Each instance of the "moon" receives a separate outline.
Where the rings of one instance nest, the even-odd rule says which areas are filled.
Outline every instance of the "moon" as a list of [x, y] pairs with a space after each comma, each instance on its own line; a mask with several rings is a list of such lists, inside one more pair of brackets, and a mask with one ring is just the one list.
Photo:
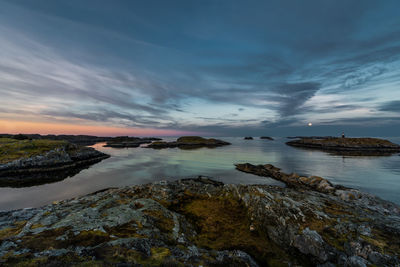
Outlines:
[[312, 126], [312, 123], [310, 122], [309, 121], [308, 126]]

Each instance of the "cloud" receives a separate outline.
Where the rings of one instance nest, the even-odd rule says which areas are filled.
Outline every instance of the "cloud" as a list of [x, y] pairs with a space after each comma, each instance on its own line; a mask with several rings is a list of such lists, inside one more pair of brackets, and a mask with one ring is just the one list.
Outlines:
[[[400, 40], [398, 28], [400, 22], [395, 11], [399, 4], [391, 1], [381, 5], [372, 1], [337, 3], [323, 3], [316, 1], [295, 4], [278, 1], [243, 4], [227, 2], [215, 3], [185, 3], [184, 7], [173, 2], [164, 7], [171, 12], [160, 12], [154, 17], [154, 7], [145, 3], [126, 3], [110, 7], [109, 3], [100, 1], [94, 9], [83, 2], [75, 5], [45, 2], [31, 6], [24, 4], [0, 3], [0, 9], [7, 10], [0, 19], [0, 92], [1, 118], [29, 117], [38, 120], [57, 120], [118, 126], [190, 129], [204, 129], [216, 132], [224, 131], [241, 133], [247, 130], [261, 131], [265, 128], [299, 127], [307, 120], [324, 123], [358, 123], [366, 117], [390, 123], [389, 117], [398, 111], [396, 99], [400, 99], [398, 88], [400, 81]], [[328, 100], [333, 94], [337, 98]], [[81, 10], [86, 10], [83, 17]], [[117, 18], [111, 21], [106, 18]]]
[[386, 71], [387, 69], [384, 67], [376, 66], [372, 66], [372, 67], [356, 71], [345, 77], [345, 79], [343, 85], [346, 88], [348, 88], [365, 84], [367, 82], [373, 78], [380, 75]]
[[400, 100], [392, 100], [394, 101], [390, 101], [383, 103], [381, 106], [380, 104], [379, 110], [383, 111], [396, 112], [400, 112]]
[[278, 99], [280, 104], [278, 109], [283, 118], [301, 112], [301, 108], [304, 103], [316, 94], [320, 88], [321, 84], [314, 82], [303, 82], [305, 83], [282, 84], [276, 87], [273, 91], [279, 95]]
[[[8, 29], [0, 28], [2, 35], [0, 39], [0, 55], [2, 59], [0, 63], [0, 92], [3, 96], [0, 101], [3, 107], [7, 107], [8, 113], [14, 110], [27, 110], [24, 112], [46, 115], [69, 117], [78, 117], [84, 119], [98, 121], [102, 119], [106, 121], [110, 117], [128, 120], [142, 124], [146, 122], [153, 124], [159, 123], [154, 118], [169, 119], [165, 105], [152, 105], [147, 102], [146, 98], [155, 102], [163, 102], [154, 95], [160, 94], [162, 85], [158, 85], [153, 81], [149, 81], [147, 77], [137, 77], [134, 73], [122, 72], [117, 72], [91, 65], [78, 64], [65, 58], [51, 49]], [[154, 120], [148, 120], [138, 119], [146, 116]], [[133, 112], [137, 115], [127, 115]], [[153, 91], [155, 87], [157, 92]], [[98, 112], [99, 109], [104, 111]]]

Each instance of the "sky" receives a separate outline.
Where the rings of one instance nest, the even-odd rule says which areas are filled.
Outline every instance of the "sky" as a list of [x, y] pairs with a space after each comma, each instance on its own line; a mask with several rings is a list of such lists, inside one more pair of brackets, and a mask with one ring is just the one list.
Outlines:
[[60, 0], [0, 0], [0, 133], [36, 133], [112, 135], [175, 135], [192, 134], [208, 136], [247, 136], [339, 135], [344, 131], [347, 135], [362, 136], [400, 136], [400, 1], [337, 0], [291, 1], [181, 0], [156, 1]]

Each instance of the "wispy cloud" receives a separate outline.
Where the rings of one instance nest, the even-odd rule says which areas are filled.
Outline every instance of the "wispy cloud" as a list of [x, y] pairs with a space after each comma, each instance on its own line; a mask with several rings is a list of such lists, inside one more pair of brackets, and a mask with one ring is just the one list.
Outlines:
[[[286, 127], [300, 127], [309, 121], [321, 125], [341, 123], [359, 125], [370, 119], [390, 124], [399, 113], [400, 85], [400, 40], [398, 28], [400, 21], [395, 11], [396, 2], [381, 4], [367, 1], [328, 4], [318, 1], [300, 4], [280, 2], [242, 4], [236, 3], [184, 3], [185, 9], [173, 2], [162, 7], [169, 11], [154, 15], [154, 7], [145, 3], [129, 3], [111, 8], [109, 3], [100, 0], [96, 9], [87, 8], [87, 3], [74, 3], [21, 4], [10, 2], [0, 3], [2, 10], [8, 10], [0, 19], [0, 118], [12, 120], [25, 119], [49, 122], [54, 121], [66, 123], [99, 124], [121, 127], [148, 127], [161, 129], [204, 130], [212, 132], [241, 133], [248, 129], [259, 130]], [[86, 11], [83, 17], [79, 11]]]

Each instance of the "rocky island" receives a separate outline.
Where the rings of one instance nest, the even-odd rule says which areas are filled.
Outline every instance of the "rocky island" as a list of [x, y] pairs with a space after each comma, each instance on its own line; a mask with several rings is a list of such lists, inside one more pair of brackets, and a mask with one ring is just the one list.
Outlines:
[[104, 147], [123, 148], [134, 147], [138, 147], [142, 144], [152, 143], [150, 142], [157, 141], [161, 140], [163, 139], [153, 137], [147, 138], [130, 137], [126, 136], [121, 136], [113, 138], [111, 140], [107, 141], [106, 145], [104, 145]]
[[0, 186], [19, 186], [37, 184], [50, 181], [55, 181], [63, 179], [72, 174], [79, 172], [80, 170], [109, 157], [109, 156], [92, 148], [81, 146], [64, 141], [39, 139], [37, 140], [30, 140], [28, 139], [20, 140], [8, 138], [0, 138]]
[[269, 140], [271, 141], [275, 139], [274, 138], [267, 136], [261, 136], [260, 139]]
[[162, 142], [158, 141], [154, 142], [147, 146], [149, 148], [159, 149], [166, 148], [173, 148], [177, 147], [181, 149], [194, 149], [204, 147], [213, 148], [221, 146], [230, 145], [230, 144], [231, 143], [220, 140], [212, 138], [208, 139], [202, 137], [196, 136], [182, 136], [184, 137], [179, 137], [176, 141], [170, 142]]
[[168, 182], [164, 181], [117, 189], [108, 189], [82, 197], [58, 202], [39, 208], [0, 212], [0, 264], [8, 265], [31, 266], [53, 265], [105, 266], [122, 264], [128, 266], [318, 266], [398, 266], [400, 262], [400, 207], [394, 204], [354, 189], [335, 187], [322, 178], [300, 177], [283, 173], [271, 165], [260, 165], [242, 164], [237, 168], [255, 174], [290, 177], [298, 181], [293, 183], [286, 181], [289, 186], [284, 188], [278, 186], [225, 184], [203, 177]]
[[342, 138], [331, 137], [327, 138], [303, 138], [287, 142], [286, 144], [292, 146], [306, 148], [325, 150], [329, 151], [338, 152], [351, 152], [355, 154], [366, 155], [370, 154], [375, 155], [384, 154], [388, 154], [400, 152], [400, 145], [395, 144], [387, 140], [375, 138]]

